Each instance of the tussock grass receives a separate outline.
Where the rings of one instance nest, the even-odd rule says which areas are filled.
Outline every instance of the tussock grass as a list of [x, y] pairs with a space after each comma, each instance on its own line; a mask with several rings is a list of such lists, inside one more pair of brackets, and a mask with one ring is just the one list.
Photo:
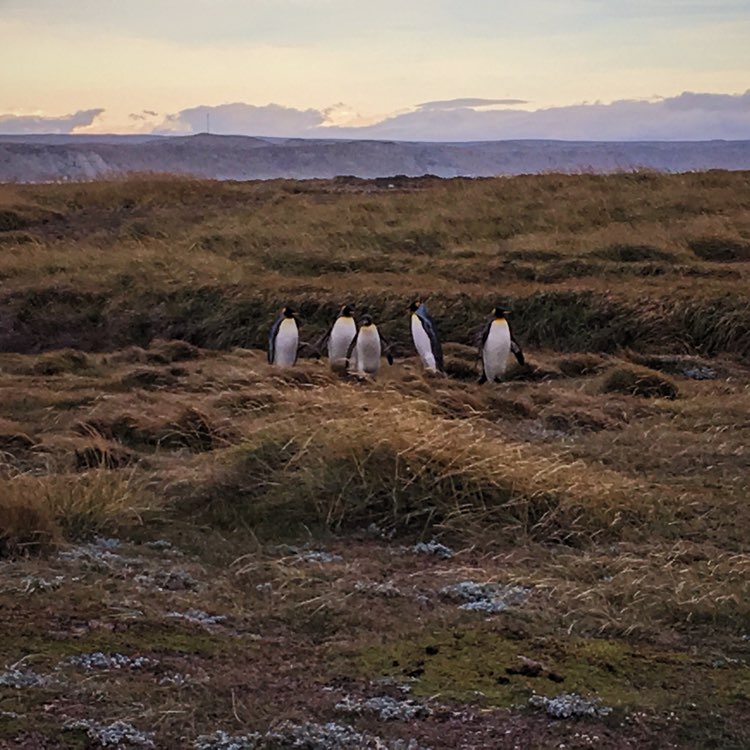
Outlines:
[[558, 360], [557, 366], [562, 374], [569, 377], [578, 377], [596, 374], [606, 367], [606, 359], [596, 354], [583, 353], [566, 356]]
[[154, 506], [154, 498], [133, 473], [112, 472], [102, 469], [75, 475], [60, 475], [38, 476], [22, 475], [0, 481], [0, 556], [43, 551], [60, 541], [83, 539], [99, 533], [112, 533], [119, 527], [137, 521], [141, 513]]
[[623, 365], [611, 369], [607, 374], [602, 384], [602, 390], [606, 393], [614, 392], [649, 398], [659, 398], [676, 399], [679, 393], [676, 384], [668, 377], [648, 368]]
[[[471, 333], [498, 302], [512, 303], [517, 312], [515, 329], [531, 345], [567, 350], [612, 352], [621, 347], [750, 356], [747, 268], [738, 255], [729, 269], [689, 251], [690, 242], [741, 247], [750, 230], [746, 172], [685, 175], [543, 175], [487, 180], [423, 180], [392, 191], [331, 180], [231, 183], [144, 176], [81, 185], [5, 186], [2, 207], [38, 206], [43, 212], [24, 230], [34, 241], [26, 245], [7, 245], [0, 259], [0, 308], [9, 324], [0, 333], [0, 348], [23, 351], [69, 346], [88, 351], [147, 344], [155, 338], [177, 338], [205, 348], [262, 347], [276, 307], [290, 302], [300, 309], [306, 332], [322, 333], [341, 304], [357, 296], [400, 347], [409, 344], [403, 307], [416, 295], [428, 295], [445, 340], [470, 345]], [[156, 352], [146, 356], [146, 364], [160, 363]], [[706, 279], [697, 289], [695, 277]]]
[[641, 244], [619, 244], [619, 243], [596, 249], [590, 253], [596, 257], [607, 260], [625, 263], [633, 263], [647, 261], [671, 261], [675, 260], [675, 256], [671, 253], [651, 245]]
[[[98, 415], [75, 425], [76, 432], [95, 439], [103, 439], [105, 444], [101, 449], [102, 454], [112, 454], [111, 446], [106, 445], [107, 441], [113, 441], [136, 449], [151, 448], [176, 449], [184, 447], [196, 452], [206, 451], [226, 445], [232, 433], [227, 419], [219, 417], [209, 409], [196, 406], [181, 407], [178, 403], [165, 402], [150, 412], [140, 413], [129, 411]], [[114, 462], [120, 463], [113, 457]]]
[[731, 238], [711, 237], [705, 237], [689, 241], [689, 247], [698, 257], [704, 260], [718, 262], [745, 262], [750, 261], [750, 242]]
[[[324, 394], [305, 394], [304, 411], [285, 421], [268, 421], [252, 430], [240, 445], [225, 452], [213, 466], [211, 476], [196, 494], [191, 489], [183, 502], [213, 523], [231, 527], [247, 525], [263, 533], [294, 532], [304, 528], [357, 529], [373, 523], [400, 531], [418, 531], [439, 527], [462, 537], [494, 535], [506, 539], [522, 536], [570, 542], [618, 532], [621, 505], [637, 517], [651, 514], [643, 489], [626, 477], [578, 462], [567, 463], [546, 457], [539, 451], [511, 440], [494, 438], [465, 421], [447, 420], [434, 415], [428, 405], [407, 401], [394, 392], [381, 393], [377, 400], [342, 386]], [[640, 505], [627, 502], [635, 496], [642, 498]]]
[[14, 420], [11, 420], [0, 417], [0, 451], [7, 451], [26, 450], [31, 449], [34, 445], [34, 439], [26, 431], [23, 426]]
[[[647, 636], [659, 638], [661, 629], [705, 633], [710, 636], [721, 630], [741, 637], [750, 613], [750, 560], [746, 554], [725, 551], [710, 545], [681, 540], [670, 543], [652, 545], [647, 549], [638, 544], [621, 544], [614, 555], [611, 550], [565, 552], [559, 549], [553, 553], [539, 549], [529, 559], [535, 560], [526, 570], [518, 571], [519, 580], [531, 581], [537, 590], [546, 594], [554, 605], [553, 609], [566, 625], [588, 634], [636, 638]], [[501, 565], [504, 557], [506, 566], [517, 555], [511, 554], [496, 559]]]

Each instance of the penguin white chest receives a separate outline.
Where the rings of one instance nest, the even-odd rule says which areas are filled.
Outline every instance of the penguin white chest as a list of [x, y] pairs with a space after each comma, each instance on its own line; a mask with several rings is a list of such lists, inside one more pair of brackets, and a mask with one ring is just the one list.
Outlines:
[[378, 330], [375, 325], [361, 327], [357, 339], [356, 351], [357, 353], [357, 370], [371, 375], [375, 375], [379, 370], [381, 358], [381, 344]]
[[503, 376], [506, 370], [511, 347], [510, 329], [506, 320], [500, 319], [492, 321], [488, 335], [483, 348], [482, 355], [485, 377], [491, 382]]
[[279, 327], [275, 340], [273, 364], [278, 366], [287, 367], [292, 366], [296, 363], [299, 337], [298, 328], [296, 322], [293, 318], [284, 318]]
[[331, 331], [328, 342], [328, 349], [329, 363], [332, 368], [340, 368], [345, 367], [348, 349], [356, 334], [356, 325], [353, 318], [341, 316], [336, 320]]
[[419, 316], [413, 313], [411, 317], [411, 332], [415, 347], [426, 368], [432, 370], [437, 370], [436, 362], [429, 336], [425, 330]]

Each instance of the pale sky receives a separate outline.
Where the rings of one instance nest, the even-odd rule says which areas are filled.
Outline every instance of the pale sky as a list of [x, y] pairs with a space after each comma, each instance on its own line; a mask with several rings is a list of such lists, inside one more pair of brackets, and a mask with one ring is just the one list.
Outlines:
[[[750, 96], [738, 96], [750, 90], [750, 0], [398, 0], [0, 0], [0, 132], [162, 132], [204, 131], [205, 111], [212, 112], [213, 131], [266, 135], [321, 135], [343, 127], [344, 134], [395, 132], [394, 137], [507, 137], [526, 127], [543, 135], [559, 126], [561, 137], [589, 137], [595, 125], [579, 130], [562, 122], [582, 104], [599, 106], [583, 109], [599, 123], [603, 112], [614, 122], [610, 104], [630, 99], [650, 103], [648, 118], [665, 111], [663, 100], [700, 105], [703, 115], [693, 117], [689, 135], [750, 138]], [[736, 96], [695, 99], [677, 98], [684, 92]], [[720, 113], [732, 110], [731, 123]]]

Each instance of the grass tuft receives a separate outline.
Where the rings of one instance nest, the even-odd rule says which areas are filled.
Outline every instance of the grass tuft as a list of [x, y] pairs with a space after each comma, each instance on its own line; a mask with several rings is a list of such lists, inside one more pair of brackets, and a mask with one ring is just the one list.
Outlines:
[[0, 481], [0, 554], [7, 555], [42, 552], [58, 541], [84, 539], [100, 533], [114, 533], [119, 527], [130, 524], [139, 519], [140, 514], [154, 505], [154, 500], [150, 493], [134, 475], [100, 469], [77, 475], [52, 475], [41, 477], [23, 475]]
[[33, 374], [52, 376], [66, 374], [66, 373], [75, 374], [87, 373], [92, 370], [92, 364], [88, 356], [83, 352], [73, 349], [64, 349], [59, 351], [46, 353], [37, 359], [33, 364], [31, 370]]
[[[298, 413], [293, 421], [264, 423], [247, 436], [243, 443], [218, 455], [209, 478], [196, 493], [192, 480], [181, 504], [211, 523], [225, 528], [250, 527], [262, 535], [293, 534], [305, 528], [358, 529], [373, 523], [400, 531], [424, 532], [441, 527], [460, 537], [514, 538], [520, 536], [571, 541], [579, 537], [609, 533], [618, 527], [615, 508], [634, 492], [632, 481], [601, 469], [589, 470], [582, 464], [561, 462], [510, 439], [493, 439], [464, 420], [447, 419], [433, 414], [426, 404], [410, 403], [392, 391], [377, 400], [342, 388], [324, 397], [306, 394], [307, 415]], [[637, 517], [649, 505], [643, 498], [641, 507], [632, 509]]]
[[720, 262], [745, 262], [750, 261], [750, 242], [742, 240], [714, 237], [708, 237], [690, 240], [687, 244], [697, 257], [707, 261]]
[[644, 244], [613, 244], [592, 251], [592, 256], [606, 260], [624, 263], [632, 263], [648, 261], [671, 261], [675, 260], [675, 256], [671, 253], [650, 245]]
[[643, 367], [629, 366], [620, 366], [609, 371], [602, 385], [602, 392], [607, 393], [620, 393], [647, 398], [658, 398], [675, 399], [678, 395], [677, 385], [669, 378], [657, 372]]
[[599, 355], [587, 353], [573, 354], [562, 358], [557, 361], [557, 366], [561, 373], [568, 377], [578, 377], [596, 374], [603, 370], [606, 365], [606, 360]]

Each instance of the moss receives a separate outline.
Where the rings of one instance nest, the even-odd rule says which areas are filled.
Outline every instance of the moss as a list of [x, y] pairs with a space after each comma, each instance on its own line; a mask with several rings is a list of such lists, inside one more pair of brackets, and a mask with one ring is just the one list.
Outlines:
[[67, 656], [98, 651], [107, 653], [146, 654], [179, 654], [211, 657], [240, 647], [244, 649], [252, 648], [252, 644], [246, 643], [234, 636], [226, 636], [188, 628], [177, 622], [135, 622], [123, 631], [91, 631], [79, 638], [50, 639], [46, 632], [10, 632], [0, 633], [0, 654], [7, 661], [17, 660], [22, 655], [31, 653], [35, 655], [34, 663], [40, 663], [52, 666]]
[[[607, 706], [675, 711], [690, 702], [707, 709], [730, 704], [744, 705], [750, 685], [750, 666], [737, 662], [718, 669], [705, 659], [682, 652], [664, 651], [613, 640], [542, 637], [525, 637], [519, 641], [517, 634], [503, 632], [502, 625], [478, 628], [465, 623], [451, 630], [431, 630], [380, 645], [367, 647], [353, 657], [359, 669], [368, 677], [387, 676], [404, 681], [416, 678], [411, 684], [413, 693], [418, 696], [440, 695], [457, 701], [467, 701], [479, 690], [491, 705], [507, 707], [525, 703], [531, 693], [552, 696], [567, 692], [598, 696]], [[540, 662], [544, 667], [535, 678], [518, 673], [519, 655]]]

